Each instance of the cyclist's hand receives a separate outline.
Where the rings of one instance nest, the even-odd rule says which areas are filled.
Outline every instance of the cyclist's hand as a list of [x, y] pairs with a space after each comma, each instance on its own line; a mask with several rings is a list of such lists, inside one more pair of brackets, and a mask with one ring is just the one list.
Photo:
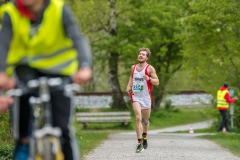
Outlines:
[[7, 111], [9, 106], [13, 103], [13, 99], [8, 97], [2, 96], [0, 96], [0, 114], [3, 113]]
[[6, 74], [7, 73], [1, 72], [0, 73], [0, 88], [4, 90], [8, 90], [14, 88], [14, 84], [15, 86], [13, 79], [8, 77]]
[[82, 84], [86, 84], [91, 78], [92, 76], [92, 69], [88, 67], [84, 68], [80, 68], [77, 73], [73, 76], [73, 82], [79, 84], [84, 85]]

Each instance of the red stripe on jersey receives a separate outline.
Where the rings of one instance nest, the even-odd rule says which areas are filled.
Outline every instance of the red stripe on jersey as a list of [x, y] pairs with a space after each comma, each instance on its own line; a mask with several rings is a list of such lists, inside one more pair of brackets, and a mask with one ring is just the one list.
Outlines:
[[[149, 93], [151, 93], [152, 89], [152, 83], [151, 82], [147, 80], [147, 84]], [[150, 65], [148, 64], [145, 70], [145, 75], [149, 76], [150, 78], [150, 76], [147, 70]]]
[[137, 65], [138, 64], [135, 64], [132, 71], [131, 76], [133, 77], [134, 72]]
[[[152, 93], [151, 95], [152, 89], [152, 83], [151, 82], [147, 80], [148, 92], [150, 96], [151, 100], [151, 105], [152, 103]], [[145, 70], [145, 75], [149, 76], [150, 78], [150, 76], [147, 70], [150, 65], [148, 64]]]

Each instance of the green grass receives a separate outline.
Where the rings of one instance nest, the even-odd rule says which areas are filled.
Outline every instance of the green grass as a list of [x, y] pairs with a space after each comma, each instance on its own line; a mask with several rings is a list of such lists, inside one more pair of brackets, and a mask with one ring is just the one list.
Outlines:
[[12, 158], [13, 149], [13, 145], [11, 144], [4, 143], [6, 144], [1, 143], [0, 148], [0, 160], [8, 160]]
[[[239, 157], [240, 157], [240, 151], [239, 153], [240, 147], [240, 130], [237, 128], [232, 128], [233, 133], [227, 133], [229, 132], [222, 133], [218, 133], [216, 132], [217, 128], [209, 127], [211, 128], [200, 129], [194, 130], [194, 133], [209, 133], [209, 135], [205, 135], [199, 136], [200, 138], [207, 139], [214, 142], [215, 143], [222, 147], [230, 150], [230, 152]], [[179, 132], [174, 132], [177, 133], [187, 133], [190, 131], [177, 131]], [[216, 134], [213, 134], [214, 133]]]
[[218, 133], [214, 135], [204, 135], [199, 137], [210, 140], [223, 147], [223, 148], [227, 148], [228, 149], [235, 155], [239, 157], [240, 157], [240, 151], [239, 153], [240, 147], [240, 135], [235, 133], [230, 133], [232, 134], [226, 133]]
[[212, 118], [209, 113], [210, 112], [214, 109], [210, 108], [183, 108], [179, 109], [175, 108], [171, 108], [173, 109], [165, 110], [163, 109], [157, 112], [152, 112], [150, 119], [150, 124], [151, 122], [150, 129], [159, 129], [174, 126], [181, 125], [198, 122], [209, 120]]
[[96, 132], [97, 131], [93, 132], [86, 132], [80, 131], [80, 132], [76, 134], [76, 135], [80, 149], [81, 155], [81, 159], [84, 159], [84, 155], [87, 155], [92, 149], [97, 147], [102, 141], [108, 138], [108, 136], [111, 132], [104, 131]]
[[[232, 129], [233, 133], [227, 133], [229, 132], [222, 133], [218, 133], [216, 132], [216, 128], [214, 128], [210, 127], [212, 128], [200, 129], [194, 130], [194, 133], [210, 133], [205, 135], [199, 136], [199, 138], [201, 138], [206, 139], [211, 141], [224, 148], [229, 149], [230, 152], [239, 157], [240, 157], [240, 151], [239, 153], [240, 147], [240, 138], [239, 129], [236, 128]], [[178, 131], [173, 133], [187, 133], [190, 131], [186, 130], [184, 131]]]

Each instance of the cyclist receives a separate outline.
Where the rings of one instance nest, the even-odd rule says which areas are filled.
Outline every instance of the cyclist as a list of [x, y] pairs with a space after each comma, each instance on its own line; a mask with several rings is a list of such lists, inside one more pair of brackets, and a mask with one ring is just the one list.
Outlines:
[[[17, 86], [14, 75], [23, 82], [43, 76], [52, 77], [72, 77], [73, 83], [83, 84], [87, 83], [91, 78], [92, 74], [91, 63], [91, 51], [87, 42], [81, 33], [67, 4], [62, 0], [15, 0], [15, 2], [10, 2], [4, 5], [4, 14], [2, 22], [2, 27], [0, 31], [0, 89], [7, 90]], [[52, 111], [53, 111], [52, 117], [53, 125], [61, 128], [63, 141], [62, 148], [66, 160], [80, 160], [77, 144], [73, 136], [71, 125], [71, 117], [72, 109], [70, 97], [66, 97], [63, 92], [58, 91], [51, 94]], [[30, 95], [20, 96], [19, 121], [18, 137], [15, 139], [16, 143], [13, 159], [16, 160], [22, 159], [26, 160], [28, 155], [28, 145], [30, 106], [28, 102]], [[7, 106], [13, 101], [9, 98], [1, 96], [0, 101], [0, 111], [5, 111]], [[16, 69], [21, 70], [16, 74]]]

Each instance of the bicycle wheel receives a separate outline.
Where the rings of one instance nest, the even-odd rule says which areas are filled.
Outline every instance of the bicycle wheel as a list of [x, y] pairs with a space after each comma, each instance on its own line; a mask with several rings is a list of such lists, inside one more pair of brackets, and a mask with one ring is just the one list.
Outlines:
[[29, 155], [29, 156], [28, 160], [35, 160], [36, 158], [35, 159], [36, 151], [36, 143], [35, 139], [31, 138], [30, 141]]
[[50, 137], [46, 137], [44, 140], [43, 148], [44, 146], [43, 160], [55, 160], [55, 157], [53, 151], [53, 147], [52, 149], [53, 145], [51, 142]]

